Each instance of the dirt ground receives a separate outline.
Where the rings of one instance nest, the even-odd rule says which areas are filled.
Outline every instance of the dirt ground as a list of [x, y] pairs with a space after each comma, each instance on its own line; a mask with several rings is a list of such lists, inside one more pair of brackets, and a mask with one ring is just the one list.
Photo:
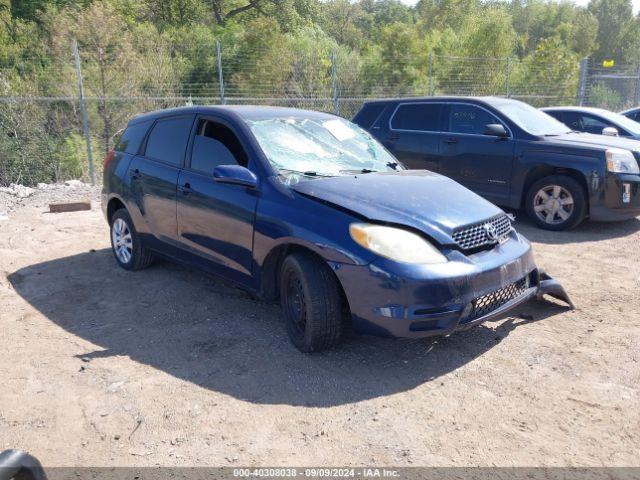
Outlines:
[[[109, 249], [108, 232], [94, 193], [93, 211], [58, 214], [45, 213], [53, 193], [38, 191], [27, 199], [12, 203], [0, 225], [0, 448], [27, 448], [48, 466], [260, 465], [405, 466], [640, 466], [640, 219], [614, 224], [588, 223], [569, 233], [548, 233], [519, 220], [516, 227], [533, 241], [538, 264], [563, 283], [579, 308], [572, 312], [552, 304], [528, 304], [512, 317], [438, 340], [405, 341], [356, 336], [331, 353], [304, 356], [289, 343], [277, 306], [260, 303], [222, 281], [165, 262], [134, 274], [118, 269]], [[84, 187], [74, 195], [92, 194]]]

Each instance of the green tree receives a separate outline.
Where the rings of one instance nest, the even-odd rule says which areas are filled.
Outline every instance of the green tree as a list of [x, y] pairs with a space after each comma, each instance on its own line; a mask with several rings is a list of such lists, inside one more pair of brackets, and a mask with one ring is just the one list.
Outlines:
[[539, 101], [540, 105], [558, 103], [572, 103], [575, 98], [579, 74], [579, 57], [576, 53], [571, 51], [562, 39], [556, 36], [545, 39], [539, 43], [535, 51], [529, 55], [514, 69], [513, 80], [513, 91], [516, 96], [522, 96], [532, 103], [537, 103], [536, 96], [545, 100]]
[[631, 0], [591, 0], [588, 7], [589, 11], [594, 15], [598, 22], [597, 43], [597, 48], [593, 55], [599, 60], [612, 58], [617, 60], [621, 63], [637, 62], [640, 51], [640, 38], [638, 28], [639, 17], [634, 17]]

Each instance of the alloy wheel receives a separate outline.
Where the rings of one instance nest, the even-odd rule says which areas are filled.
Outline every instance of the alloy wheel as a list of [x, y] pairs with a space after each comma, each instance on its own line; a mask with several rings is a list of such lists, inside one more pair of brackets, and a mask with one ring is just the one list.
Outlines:
[[574, 200], [570, 192], [561, 186], [557, 185], [549, 185], [540, 189], [536, 194], [534, 198], [534, 211], [537, 217], [545, 223], [555, 225], [560, 224], [568, 220], [572, 215], [574, 208]]
[[131, 231], [127, 223], [122, 218], [117, 218], [112, 225], [112, 243], [115, 254], [119, 261], [124, 264], [128, 264], [132, 258], [133, 252], [133, 244]]

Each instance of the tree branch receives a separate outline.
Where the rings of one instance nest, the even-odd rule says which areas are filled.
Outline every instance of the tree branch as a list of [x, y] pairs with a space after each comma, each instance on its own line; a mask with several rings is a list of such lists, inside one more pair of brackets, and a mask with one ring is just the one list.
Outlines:
[[225, 16], [225, 20], [227, 20], [232, 17], [249, 10], [255, 8], [259, 5], [260, 1], [261, 0], [251, 0], [249, 3], [243, 6], [233, 9], [226, 14]]

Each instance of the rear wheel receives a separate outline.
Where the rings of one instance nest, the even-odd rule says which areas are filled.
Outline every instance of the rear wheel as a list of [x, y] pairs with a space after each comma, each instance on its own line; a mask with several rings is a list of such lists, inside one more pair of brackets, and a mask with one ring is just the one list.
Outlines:
[[120, 209], [115, 212], [112, 218], [111, 225], [111, 244], [115, 259], [121, 267], [127, 270], [140, 270], [150, 265], [153, 261], [153, 256], [152, 252], [143, 246], [128, 213], [125, 209]]
[[322, 260], [310, 254], [302, 253], [295, 253], [288, 256], [282, 264], [280, 275], [280, 290], [281, 304], [288, 334], [293, 344], [302, 352], [316, 352], [334, 347], [340, 341], [342, 332], [343, 314], [341, 292], [334, 274]]
[[544, 229], [559, 231], [574, 228], [582, 222], [586, 214], [587, 208], [587, 201], [583, 187], [573, 178], [563, 175], [552, 175], [541, 179], [534, 183], [528, 190], [526, 201], [526, 209], [528, 214], [537, 225]]

